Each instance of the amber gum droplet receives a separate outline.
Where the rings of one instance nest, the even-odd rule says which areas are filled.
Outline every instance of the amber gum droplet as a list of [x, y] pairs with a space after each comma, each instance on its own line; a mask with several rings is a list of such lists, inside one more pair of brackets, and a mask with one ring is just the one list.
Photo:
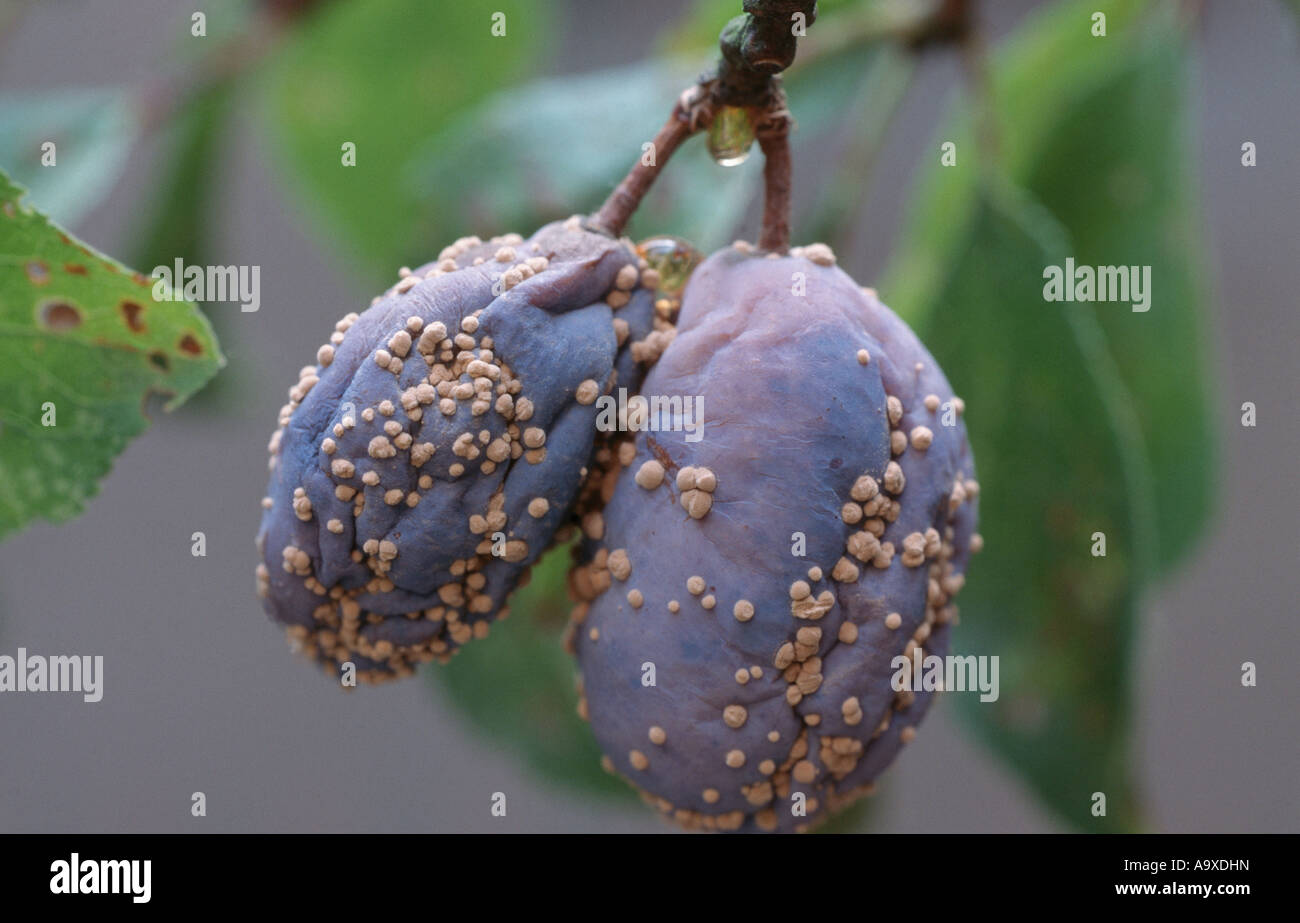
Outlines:
[[669, 236], [657, 236], [637, 244], [637, 254], [646, 261], [648, 268], [655, 270], [659, 276], [658, 292], [669, 295], [675, 295], [681, 292], [694, 268], [702, 261], [703, 255], [690, 243], [680, 238]]
[[743, 107], [725, 106], [717, 110], [708, 132], [708, 147], [710, 154], [717, 163], [725, 167], [737, 166], [747, 160], [755, 138], [754, 127], [749, 111]]

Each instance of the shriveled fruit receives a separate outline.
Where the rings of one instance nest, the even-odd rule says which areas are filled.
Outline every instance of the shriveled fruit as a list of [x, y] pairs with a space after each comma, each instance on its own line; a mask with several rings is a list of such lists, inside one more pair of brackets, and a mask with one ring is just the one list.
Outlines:
[[442, 252], [438, 260], [408, 273], [363, 313], [346, 316], [293, 387], [270, 444], [271, 474], [259, 537], [258, 585], [266, 610], [306, 652], [328, 664], [352, 661], [364, 681], [409, 673], [416, 662], [446, 658], [458, 646], [485, 633], [521, 576], [552, 542], [582, 486], [596, 436], [597, 398], [616, 385], [633, 388], [663, 348], [645, 349], [646, 341], [668, 336], [672, 326], [655, 308], [653, 292], [642, 285], [643, 262], [629, 246], [571, 220], [546, 226], [530, 238], [463, 239]]
[[739, 246], [714, 255], [695, 271], [685, 290], [675, 338], [642, 386], [649, 401], [703, 398], [703, 438], [668, 429], [642, 431], [613, 451], [622, 469], [603, 513], [603, 536], [586, 541], [571, 583], [579, 596], [570, 636], [583, 672], [584, 710], [612, 768], [641, 788], [667, 815], [694, 829], [797, 830], [862, 793], [912, 736], [929, 703], [928, 693], [893, 690], [894, 656], [944, 653], [976, 521], [976, 484], [959, 401], [929, 353], [899, 318], [837, 267], [829, 247], [814, 245], [777, 258]]

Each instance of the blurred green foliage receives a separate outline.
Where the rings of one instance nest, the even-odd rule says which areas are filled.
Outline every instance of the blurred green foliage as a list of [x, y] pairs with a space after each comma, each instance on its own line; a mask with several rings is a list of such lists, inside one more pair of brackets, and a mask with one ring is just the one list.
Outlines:
[[[223, 157], [230, 151], [227, 142], [231, 114], [237, 95], [236, 81], [228, 76], [198, 89], [165, 128], [165, 169], [154, 187], [152, 200], [138, 231], [132, 262], [147, 272], [157, 265], [171, 266], [178, 257], [187, 265], [229, 264], [213, 252], [221, 190]], [[251, 376], [240, 374], [238, 358], [232, 358], [228, 373], [218, 376], [192, 399], [195, 410], [212, 411], [228, 409], [248, 389]], [[209, 317], [219, 339], [226, 341], [237, 335], [227, 311], [216, 311]]]
[[1188, 73], [1186, 39], [1172, 17], [1173, 7], [1161, 4], [1151, 22], [1141, 24], [1125, 44], [1121, 61], [1095, 84], [1080, 91], [1050, 131], [1036, 157], [1024, 166], [1020, 181], [1069, 231], [1072, 254], [1079, 265], [1149, 265], [1155, 287], [1152, 311], [1135, 314], [1118, 305], [1098, 313], [1102, 329], [1129, 398], [1150, 461], [1155, 512], [1155, 558], [1159, 569], [1167, 569], [1186, 557], [1203, 530], [1211, 508], [1210, 472], [1215, 468], [1203, 310], [1208, 289], [1202, 274], [1200, 229], [1187, 102]]
[[[923, 335], [966, 407], [980, 486], [980, 529], [986, 548], [972, 563], [958, 604], [963, 616], [952, 642], [955, 653], [999, 656], [1001, 696], [994, 704], [970, 695], [955, 697], [962, 713], [1059, 814], [1087, 830], [1092, 792], [1106, 792], [1108, 813], [1092, 829], [1130, 829], [1136, 821], [1127, 736], [1131, 700], [1128, 673], [1136, 607], [1147, 563], [1147, 536], [1137, 496], [1144, 488], [1130, 443], [1138, 435], [1117, 416], [1114, 371], [1091, 305], [1043, 302], [1041, 266], [1061, 263], [1070, 250], [1060, 226], [1039, 207], [991, 184], [979, 190], [967, 231], [951, 253]], [[1091, 557], [1092, 534], [1106, 534], [1106, 557]]]
[[[1134, 314], [1117, 305], [1099, 314], [1102, 327], [1142, 430], [1142, 447], [1160, 477], [1154, 479], [1155, 559], [1164, 570], [1188, 553], [1210, 510], [1209, 474], [1215, 461], [1209, 414], [1200, 253], [1187, 108], [1188, 38], [1174, 6], [1123, 1], [1110, 3], [1059, 3], [1035, 14], [993, 59], [988, 106], [995, 154], [979, 157], [970, 100], [958, 104], [938, 138], [956, 142], [959, 154], [956, 168], [930, 167], [922, 180], [923, 192], [883, 291], [915, 327], [925, 324], [918, 307], [934, 303], [928, 290], [939, 284], [952, 244], [970, 218], [980, 170], [993, 166], [1037, 198], [1065, 227], [1077, 265], [1149, 265], [1156, 288], [1151, 312]], [[1107, 14], [1108, 36], [1096, 39], [1083, 27], [1094, 11]]]
[[[463, 3], [428, 4], [417, 0], [371, 0], [365, 3], [330, 3], [307, 20], [277, 54], [266, 76], [266, 121], [280, 150], [286, 181], [299, 190], [306, 212], [321, 221], [343, 254], [372, 286], [387, 285], [401, 265], [423, 263], [465, 230], [451, 234], [439, 215], [428, 211], [408, 183], [410, 155], [450, 119], [527, 74], [549, 39], [549, 4], [535, 0], [494, 0], [493, 4]], [[476, 173], [453, 178], [457, 190], [491, 182], [491, 177]], [[356, 144], [356, 166], [344, 168], [342, 145]], [[492, 35], [493, 13], [505, 14], [505, 36]]]
[[154, 198], [135, 248], [134, 263], [143, 266], [170, 265], [177, 257], [186, 263], [203, 264], [211, 246], [213, 205], [219, 191], [220, 167], [224, 147], [226, 120], [232, 105], [234, 88], [230, 80], [221, 80], [201, 89], [167, 126], [165, 171], [154, 188]]

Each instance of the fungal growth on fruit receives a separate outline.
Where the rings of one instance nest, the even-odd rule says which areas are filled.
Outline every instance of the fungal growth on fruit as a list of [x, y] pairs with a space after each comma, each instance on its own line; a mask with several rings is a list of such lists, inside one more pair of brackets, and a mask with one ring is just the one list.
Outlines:
[[[646, 394], [705, 397], [705, 437], [691, 444], [678, 432], [639, 433], [614, 449], [634, 474], [619, 478], [603, 511], [603, 535], [586, 539], [572, 585], [578, 595], [570, 640], [581, 664], [585, 713], [611, 765], [675, 820], [691, 828], [792, 830], [860, 795], [910, 738], [929, 704], [927, 693], [893, 690], [894, 656], [944, 652], [973, 535], [978, 490], [958, 399], [928, 352], [897, 316], [835, 266], [830, 249], [819, 244], [776, 257], [740, 245], [715, 255], [695, 271], [685, 291], [677, 335], [643, 385]], [[793, 295], [790, 280], [798, 272], [806, 278], [806, 295]], [[655, 685], [641, 683], [645, 663], [656, 664]]]
[[644, 368], [662, 352], [644, 345], [671, 332], [670, 319], [656, 305], [657, 273], [627, 245], [585, 228], [577, 218], [546, 226], [527, 241], [517, 235], [456, 241], [427, 266], [401, 271], [399, 281], [362, 313], [345, 316], [292, 388], [269, 446], [271, 474], [259, 538], [258, 590], [267, 611], [298, 647], [332, 667], [351, 661], [366, 682], [410, 673], [414, 663], [446, 658], [460, 645], [487, 634], [492, 619], [505, 616], [505, 598], [553, 539], [581, 490], [596, 435], [596, 399], [615, 385], [636, 389]]

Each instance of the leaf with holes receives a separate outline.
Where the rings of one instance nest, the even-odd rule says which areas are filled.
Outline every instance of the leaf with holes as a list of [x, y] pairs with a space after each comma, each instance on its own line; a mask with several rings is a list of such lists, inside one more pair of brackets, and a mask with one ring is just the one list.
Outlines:
[[213, 376], [223, 361], [207, 320], [190, 303], [154, 299], [155, 282], [92, 250], [23, 202], [25, 192], [0, 171], [0, 392], [6, 396], [0, 407], [0, 537], [38, 517], [59, 522], [78, 514], [129, 439], [146, 428], [145, 402], [152, 394], [171, 394], [167, 409], [176, 408]]

